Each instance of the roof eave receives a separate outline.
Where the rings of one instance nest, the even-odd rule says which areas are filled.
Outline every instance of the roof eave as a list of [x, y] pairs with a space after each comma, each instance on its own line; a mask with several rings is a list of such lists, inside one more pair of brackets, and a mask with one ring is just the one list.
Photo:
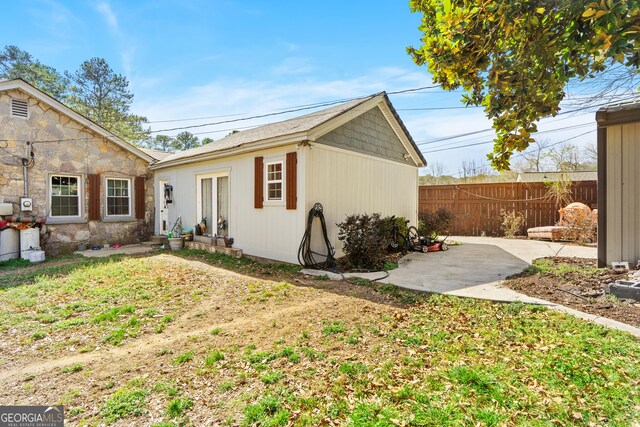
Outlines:
[[597, 111], [595, 116], [598, 127], [604, 127], [612, 125], [628, 123], [640, 122], [640, 102], [627, 105], [615, 105], [601, 108]]
[[253, 142], [242, 144], [238, 146], [222, 150], [215, 151], [207, 153], [198, 153], [188, 157], [184, 157], [173, 160], [163, 160], [154, 164], [149, 167], [150, 170], [157, 170], [173, 166], [181, 165], [216, 159], [268, 149], [302, 142], [308, 140], [307, 132], [298, 132], [298, 133], [271, 138], [257, 142]]

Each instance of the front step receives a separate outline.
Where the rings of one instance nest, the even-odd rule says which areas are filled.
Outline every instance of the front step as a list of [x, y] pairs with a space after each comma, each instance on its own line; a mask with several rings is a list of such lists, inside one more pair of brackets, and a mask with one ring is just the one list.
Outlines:
[[150, 246], [157, 246], [166, 244], [168, 241], [167, 236], [163, 235], [153, 235], [155, 236], [151, 236], [150, 240], [145, 242], [140, 243], [143, 245]]
[[185, 241], [185, 249], [205, 250], [211, 253], [221, 253], [238, 258], [242, 258], [243, 254], [242, 250], [237, 248], [232, 248], [220, 246], [194, 241]]

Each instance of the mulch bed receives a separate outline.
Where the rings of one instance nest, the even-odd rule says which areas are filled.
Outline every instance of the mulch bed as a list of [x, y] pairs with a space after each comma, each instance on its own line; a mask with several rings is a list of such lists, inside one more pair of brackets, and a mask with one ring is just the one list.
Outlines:
[[[616, 320], [633, 326], [640, 327], [640, 302], [629, 300], [620, 300], [610, 297], [605, 291], [608, 284], [620, 280], [628, 279], [630, 273], [618, 273], [608, 267], [586, 273], [582, 271], [571, 271], [560, 274], [548, 272], [536, 273], [526, 272], [512, 277], [505, 281], [504, 285], [521, 293], [566, 306], [584, 312]], [[596, 261], [592, 259], [578, 258], [553, 257], [547, 259], [551, 260], [555, 265], [562, 264], [583, 268], [596, 268]]]

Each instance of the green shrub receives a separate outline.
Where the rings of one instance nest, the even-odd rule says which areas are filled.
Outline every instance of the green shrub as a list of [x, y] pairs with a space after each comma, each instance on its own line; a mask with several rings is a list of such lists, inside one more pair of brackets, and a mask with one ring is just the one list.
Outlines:
[[392, 239], [393, 225], [394, 220], [397, 225], [399, 234], [406, 235], [407, 229], [407, 219], [404, 217], [394, 217], [388, 216], [380, 219], [380, 232], [384, 237], [385, 241], [389, 242]]
[[507, 211], [503, 209], [501, 212], [501, 216], [502, 220], [501, 224], [501, 228], [506, 238], [512, 238], [520, 233], [520, 229], [524, 223], [525, 219], [522, 213], [518, 213], [514, 211]]
[[439, 234], [448, 233], [448, 229], [452, 224], [455, 218], [455, 214], [447, 209], [445, 208], [440, 208], [435, 212], [422, 212], [419, 216], [419, 225], [418, 229], [421, 236], [430, 236], [435, 238]]
[[371, 215], [365, 214], [356, 214], [347, 216], [343, 222], [338, 224], [338, 238], [343, 244], [343, 250], [346, 256], [347, 261], [352, 268], [370, 270], [378, 270], [383, 267], [385, 260], [388, 241], [381, 232], [382, 222], [379, 214], [375, 213]]

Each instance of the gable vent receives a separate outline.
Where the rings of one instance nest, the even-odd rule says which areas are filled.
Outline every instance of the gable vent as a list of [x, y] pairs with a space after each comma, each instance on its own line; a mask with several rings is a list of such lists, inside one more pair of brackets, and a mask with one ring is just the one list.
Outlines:
[[23, 100], [11, 99], [11, 116], [15, 117], [28, 118], [28, 105], [27, 101]]

